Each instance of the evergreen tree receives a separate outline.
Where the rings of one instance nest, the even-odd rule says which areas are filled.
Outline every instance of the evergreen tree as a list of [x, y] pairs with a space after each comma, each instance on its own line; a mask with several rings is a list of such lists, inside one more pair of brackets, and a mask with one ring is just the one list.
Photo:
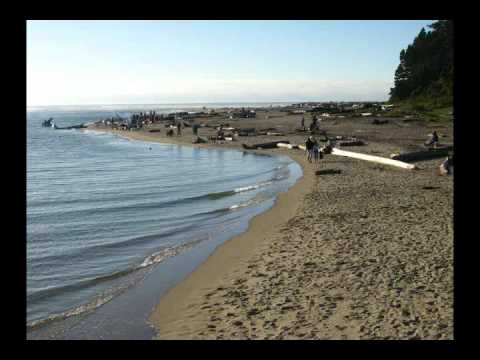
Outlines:
[[453, 90], [453, 23], [449, 20], [441, 20], [429, 25], [430, 31], [426, 31], [423, 27], [411, 45], [400, 51], [400, 63], [395, 72], [394, 86], [390, 92], [390, 101], [398, 101], [421, 98], [444, 103], [452, 102]]

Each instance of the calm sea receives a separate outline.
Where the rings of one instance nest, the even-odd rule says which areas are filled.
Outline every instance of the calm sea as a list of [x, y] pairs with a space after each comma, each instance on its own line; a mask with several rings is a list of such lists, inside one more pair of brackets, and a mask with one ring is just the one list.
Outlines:
[[129, 289], [135, 288], [156, 266], [161, 273], [161, 264], [172, 257], [187, 262], [190, 257], [180, 256], [207, 244], [210, 252], [222, 241], [243, 231], [251, 218], [272, 205], [276, 194], [289, 188], [301, 175], [301, 168], [287, 157], [259, 156], [240, 151], [195, 148], [187, 146], [131, 141], [111, 134], [77, 130], [57, 130], [41, 127], [41, 121], [52, 116], [59, 127], [89, 122], [116, 115], [127, 116], [133, 111], [154, 109], [158, 111], [189, 110], [186, 106], [121, 108], [113, 106], [80, 108], [36, 108], [27, 110], [27, 327], [32, 328], [95, 310]]

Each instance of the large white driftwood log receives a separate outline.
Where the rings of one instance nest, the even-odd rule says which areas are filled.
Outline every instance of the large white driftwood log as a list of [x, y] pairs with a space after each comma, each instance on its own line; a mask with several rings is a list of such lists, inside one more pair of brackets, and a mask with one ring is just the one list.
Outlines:
[[294, 149], [298, 148], [298, 145], [290, 144], [281, 143], [277, 143], [277, 147], [290, 149]]
[[391, 159], [382, 157], [359, 153], [341, 150], [333, 147], [331, 154], [335, 155], [348, 157], [363, 160], [374, 162], [382, 164], [394, 166], [410, 170], [416, 169], [417, 167], [415, 165], [406, 163], [401, 161]]
[[304, 145], [298, 145], [298, 148], [305, 151], [306, 150], [306, 146]]

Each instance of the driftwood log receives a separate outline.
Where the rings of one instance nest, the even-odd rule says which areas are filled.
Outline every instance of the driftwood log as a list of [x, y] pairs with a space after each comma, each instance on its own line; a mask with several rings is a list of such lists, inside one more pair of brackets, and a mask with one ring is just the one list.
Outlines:
[[242, 144], [243, 148], [248, 149], [266, 149], [277, 148], [277, 144], [280, 143], [288, 144], [291, 143], [287, 140], [281, 140], [283, 141], [278, 141], [265, 143], [257, 144], [252, 145]]
[[398, 167], [405, 169], [411, 170], [416, 169], [415, 165], [392, 159], [376, 156], [347, 151], [341, 150], [333, 147], [331, 154], [341, 156], [378, 163]]
[[336, 143], [340, 146], [362, 146], [366, 144], [361, 140], [347, 140], [345, 141], [340, 141]]
[[298, 149], [299, 147], [298, 145], [282, 143], [277, 143], [277, 147], [281, 148], [294, 149]]
[[377, 125], [385, 124], [389, 123], [388, 119], [375, 119], [370, 123]]
[[64, 127], [59, 127], [55, 125], [54, 128], [55, 129], [65, 130], [66, 129], [76, 129], [87, 128], [87, 126], [83, 124], [79, 124], [81, 125], [76, 125]]
[[447, 146], [439, 148], [433, 148], [426, 150], [419, 151], [400, 154], [393, 154], [389, 157], [392, 159], [402, 161], [419, 161], [432, 159], [439, 158], [447, 156], [449, 152], [453, 150], [453, 146]]

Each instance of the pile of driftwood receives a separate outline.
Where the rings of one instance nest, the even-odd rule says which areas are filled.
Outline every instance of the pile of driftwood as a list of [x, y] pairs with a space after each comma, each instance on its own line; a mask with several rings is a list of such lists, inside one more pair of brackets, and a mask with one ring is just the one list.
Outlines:
[[[444, 146], [440, 148], [431, 149], [409, 153], [399, 154], [392, 154], [391, 158], [387, 158], [378, 156], [342, 150], [338, 148], [325, 145], [320, 151], [325, 154], [329, 154], [357, 159], [397, 167], [409, 170], [419, 169], [413, 164], [408, 163], [405, 161], [425, 160], [440, 157], [447, 156], [454, 146]], [[271, 149], [276, 148], [295, 149], [306, 150], [305, 145], [301, 145], [291, 144], [289, 140], [280, 140], [271, 142], [250, 145], [243, 143], [242, 145], [244, 149]], [[442, 164], [441, 171], [448, 174], [453, 172], [453, 158], [449, 158]], [[350, 139], [348, 140], [343, 140], [348, 144], [355, 143], [364, 144], [361, 140], [355, 139]], [[338, 143], [342, 146], [342, 140]]]

